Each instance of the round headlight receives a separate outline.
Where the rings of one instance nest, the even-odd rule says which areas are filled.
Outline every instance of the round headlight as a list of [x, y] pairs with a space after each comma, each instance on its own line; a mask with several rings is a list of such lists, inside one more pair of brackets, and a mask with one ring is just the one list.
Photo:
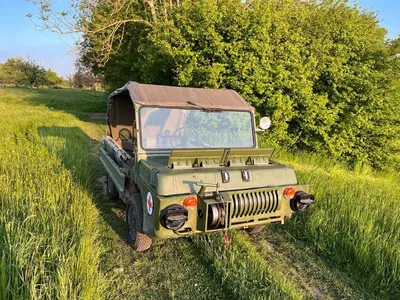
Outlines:
[[177, 230], [181, 229], [188, 220], [188, 211], [182, 206], [177, 204], [173, 204], [168, 206], [161, 211], [160, 218], [160, 222], [162, 226], [168, 229], [173, 230]]

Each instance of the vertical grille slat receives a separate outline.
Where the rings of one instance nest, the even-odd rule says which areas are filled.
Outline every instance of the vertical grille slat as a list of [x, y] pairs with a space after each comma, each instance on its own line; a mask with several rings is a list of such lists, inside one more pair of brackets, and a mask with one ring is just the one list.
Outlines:
[[279, 196], [278, 191], [275, 191], [276, 198], [276, 202], [275, 211], [278, 209], [279, 203]]
[[271, 208], [271, 200], [269, 192], [266, 192], [267, 204], [267, 209], [266, 207], [265, 213], [269, 213]]
[[247, 207], [245, 215], [246, 217], [250, 215], [251, 215], [252, 206], [253, 200], [250, 193], [246, 193], [246, 198], [247, 202], [246, 209]]
[[273, 190], [269, 191], [262, 191], [252, 192], [238, 193], [232, 194], [233, 205], [232, 218], [238, 218], [245, 217], [275, 212], [278, 208], [279, 204], [279, 194], [277, 190]]
[[265, 192], [260, 192], [260, 195], [262, 199], [263, 203], [262, 208], [260, 212], [260, 213], [264, 213], [266, 209], [268, 201], [267, 200], [265, 196]]
[[262, 203], [260, 195], [257, 191], [255, 194], [255, 196], [257, 200], [257, 204], [255, 212], [257, 214], [259, 214], [262, 206]]
[[271, 205], [270, 212], [276, 211], [275, 210], [275, 201], [276, 203], [275, 199], [275, 195], [273, 191], [270, 192], [271, 200]]
[[238, 217], [242, 217], [244, 214], [246, 203], [247, 202], [246, 199], [245, 195], [241, 194], [240, 196], [240, 200], [241, 206], [240, 212]]
[[252, 193], [250, 194], [253, 201], [252, 202], [252, 206], [251, 215], [252, 215], [256, 214], [258, 203], [258, 199], [257, 201], [256, 194], [254, 193]]
[[245, 202], [245, 207], [244, 211], [243, 216], [248, 216], [248, 215], [250, 211], [250, 205], [251, 207], [249, 195], [250, 194], [246, 193], [244, 194]]
[[274, 211], [276, 203], [275, 198], [275, 194], [272, 190], [270, 193], [271, 197], [271, 206], [270, 210], [271, 212]]
[[[237, 197], [234, 193], [232, 196], [233, 204], [233, 212], [235, 213], [237, 210]], [[232, 216], [235, 217], [235, 215]]]

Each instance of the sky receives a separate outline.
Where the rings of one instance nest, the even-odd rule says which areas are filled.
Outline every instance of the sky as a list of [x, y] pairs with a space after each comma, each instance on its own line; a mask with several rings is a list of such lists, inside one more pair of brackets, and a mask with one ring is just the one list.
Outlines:
[[399, 37], [400, 33], [400, 0], [357, 0], [360, 7], [370, 10], [375, 11], [378, 13], [377, 17], [380, 22], [381, 26], [385, 27], [387, 29], [389, 38], [395, 38]]
[[[4, 62], [7, 58], [19, 56], [34, 59], [44, 67], [52, 69], [62, 76], [65, 76], [74, 73], [74, 63], [75, 57], [73, 53], [68, 53], [74, 47], [74, 39], [70, 36], [63, 36], [47, 31], [38, 31], [30, 19], [26, 17], [27, 14], [33, 13], [38, 9], [33, 4], [24, 0], [0, 0], [0, 63]], [[380, 24], [388, 30], [388, 37], [393, 38], [398, 37], [400, 33], [400, 0], [357, 0], [360, 6], [367, 9], [377, 11]], [[67, 6], [69, 0], [52, 0], [54, 7], [61, 10]]]
[[[50, 68], [57, 72], [59, 75], [64, 76], [74, 73], [74, 66], [75, 56], [69, 52], [74, 46], [74, 39], [70, 36], [60, 36], [59, 34], [48, 31], [40, 31], [35, 29], [35, 25], [27, 16], [27, 14], [36, 12], [37, 8], [31, 3], [24, 0], [0, 0], [0, 63], [4, 62], [7, 58], [20, 56], [20, 57], [33, 59], [46, 68]], [[61, 9], [68, 4], [68, 0], [52, 0], [57, 9]]]

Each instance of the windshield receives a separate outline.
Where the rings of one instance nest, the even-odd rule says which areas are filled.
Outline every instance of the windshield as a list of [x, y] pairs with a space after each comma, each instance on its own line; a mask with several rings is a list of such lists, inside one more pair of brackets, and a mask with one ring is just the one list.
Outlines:
[[140, 109], [142, 147], [145, 149], [180, 149], [203, 148], [248, 148], [254, 147], [254, 138], [252, 126], [252, 116], [250, 112], [240, 111], [224, 111], [212, 112], [197, 110], [144, 107]]

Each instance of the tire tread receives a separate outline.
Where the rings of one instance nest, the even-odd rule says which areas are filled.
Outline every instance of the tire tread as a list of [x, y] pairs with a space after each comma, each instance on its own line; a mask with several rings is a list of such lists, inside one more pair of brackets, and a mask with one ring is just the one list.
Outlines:
[[127, 223], [128, 244], [137, 252], [142, 252], [147, 250], [151, 247], [152, 243], [152, 239], [144, 233], [142, 228], [143, 224], [143, 211], [141, 197], [140, 193], [133, 193], [127, 203], [127, 215], [129, 210], [129, 206], [133, 206], [134, 214], [135, 212], [135, 217], [137, 224], [137, 229], [136, 240], [134, 244], [129, 235], [128, 221]]

